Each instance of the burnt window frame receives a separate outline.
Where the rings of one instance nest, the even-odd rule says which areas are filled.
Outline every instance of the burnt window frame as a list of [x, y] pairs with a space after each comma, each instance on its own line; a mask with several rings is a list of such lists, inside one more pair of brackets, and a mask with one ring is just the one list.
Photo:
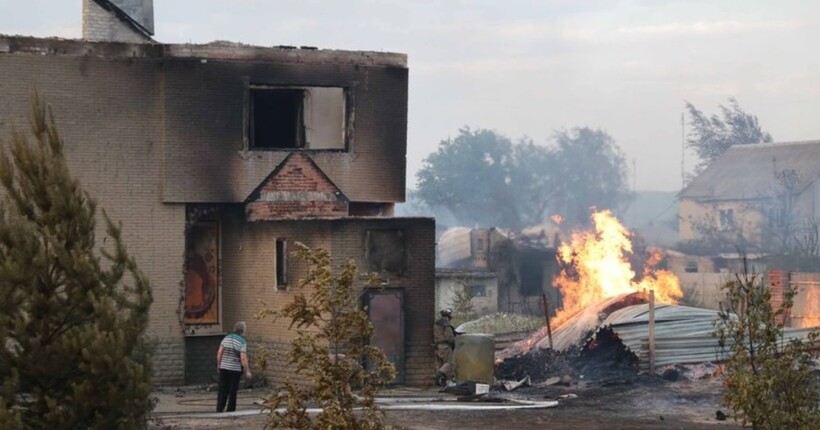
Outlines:
[[[372, 272], [386, 275], [390, 275], [402, 278], [408, 275], [409, 254], [408, 232], [403, 228], [398, 227], [394, 228], [380, 228], [366, 229], [364, 232], [364, 260], [368, 270]], [[374, 255], [373, 251], [377, 244], [375, 242], [376, 236], [383, 235], [386, 237], [395, 233], [395, 239], [400, 250], [398, 261], [399, 268], [391, 268], [383, 267], [385, 261], [379, 260], [378, 268], [373, 259]], [[386, 252], [379, 252], [378, 255], [384, 259]]]
[[[244, 151], [273, 152], [292, 152], [297, 151], [320, 152], [350, 152], [353, 144], [354, 119], [355, 117], [353, 109], [355, 98], [355, 93], [351, 85], [335, 84], [279, 84], [250, 82], [246, 79], [244, 89], [244, 114], [243, 143]], [[337, 88], [342, 90], [343, 105], [342, 123], [342, 146], [337, 148], [310, 148], [298, 147], [294, 148], [280, 147], [259, 147], [254, 145], [254, 121], [253, 92], [258, 91], [294, 91], [299, 90], [306, 92], [312, 88]], [[301, 107], [304, 111], [304, 100]]]

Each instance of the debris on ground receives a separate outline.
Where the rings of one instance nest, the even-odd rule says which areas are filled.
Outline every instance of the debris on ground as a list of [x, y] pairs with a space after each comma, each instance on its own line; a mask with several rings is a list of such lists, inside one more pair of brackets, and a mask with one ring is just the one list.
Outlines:
[[518, 388], [524, 386], [532, 386], [531, 377], [527, 376], [522, 379], [518, 381], [507, 381], [509, 380], [499, 381], [506, 391], [513, 391]]

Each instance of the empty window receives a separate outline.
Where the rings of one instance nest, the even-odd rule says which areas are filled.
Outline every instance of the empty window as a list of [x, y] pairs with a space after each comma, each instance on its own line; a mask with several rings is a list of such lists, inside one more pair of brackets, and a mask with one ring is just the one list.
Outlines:
[[406, 257], [404, 232], [401, 230], [368, 230], [366, 233], [366, 259], [369, 263], [370, 271], [378, 273], [385, 272], [400, 276], [405, 274], [406, 268]]
[[544, 268], [542, 262], [530, 258], [529, 260], [522, 263], [520, 267], [520, 279], [521, 284], [519, 290], [520, 294], [530, 296], [542, 294], [542, 288], [544, 277]]
[[485, 285], [477, 284], [469, 286], [469, 290], [471, 297], [486, 297], [487, 293]]
[[684, 270], [687, 273], [697, 273], [698, 271], [698, 266], [696, 262], [692, 261], [687, 261]]
[[277, 239], [275, 243], [275, 253], [276, 287], [279, 288], [285, 288], [288, 282], [287, 275], [287, 241], [283, 239]]
[[734, 222], [734, 218], [733, 209], [723, 209], [719, 211], [719, 224], [720, 228], [724, 230], [728, 230], [734, 228], [735, 223]]
[[345, 125], [346, 121], [344, 88], [335, 87], [269, 87], [251, 86], [249, 94], [249, 143], [253, 149], [345, 149]]

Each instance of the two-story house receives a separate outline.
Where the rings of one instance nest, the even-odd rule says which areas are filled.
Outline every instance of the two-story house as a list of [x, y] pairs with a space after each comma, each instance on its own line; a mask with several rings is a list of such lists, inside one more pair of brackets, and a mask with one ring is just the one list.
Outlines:
[[701, 241], [712, 245], [714, 252], [737, 252], [736, 245], [743, 252], [777, 252], [803, 237], [820, 216], [820, 141], [740, 145], [732, 146], [689, 183], [679, 194], [679, 238], [681, 242]]
[[[393, 218], [393, 205], [404, 200], [408, 93], [408, 64], [404, 54], [249, 46], [229, 43], [164, 44], [153, 41], [153, 10], [151, 0], [83, 0], [83, 41], [0, 35], [0, 135], [8, 137], [12, 124], [26, 125], [30, 96], [37, 89], [52, 107], [71, 171], [113, 219], [122, 221], [125, 244], [153, 285], [154, 304], [151, 309], [149, 335], [156, 340], [155, 379], [158, 383], [209, 382], [216, 368], [215, 352], [222, 336], [239, 320], [247, 321], [252, 360], [257, 347], [280, 353], [295, 336], [286, 321], [254, 320], [263, 302], [277, 308], [291, 300], [296, 282], [305, 272], [305, 266], [290, 256], [296, 242], [329, 250], [335, 263], [354, 258], [362, 271], [379, 271], [385, 288], [366, 292], [363, 296], [377, 331], [373, 338], [397, 366], [400, 384], [428, 385], [435, 367], [431, 350], [434, 309], [434, 221], [429, 218]], [[271, 382], [281, 382], [290, 370], [275, 364], [265, 374]]]

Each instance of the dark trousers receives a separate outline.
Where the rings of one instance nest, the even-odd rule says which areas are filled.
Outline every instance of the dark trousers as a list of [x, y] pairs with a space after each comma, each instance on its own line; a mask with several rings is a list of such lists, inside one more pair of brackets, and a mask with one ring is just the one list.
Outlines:
[[236, 410], [237, 393], [242, 373], [241, 371], [234, 371], [223, 369], [219, 369], [219, 384], [218, 393], [217, 412], [223, 412], [227, 402], [227, 411], [230, 412]]

